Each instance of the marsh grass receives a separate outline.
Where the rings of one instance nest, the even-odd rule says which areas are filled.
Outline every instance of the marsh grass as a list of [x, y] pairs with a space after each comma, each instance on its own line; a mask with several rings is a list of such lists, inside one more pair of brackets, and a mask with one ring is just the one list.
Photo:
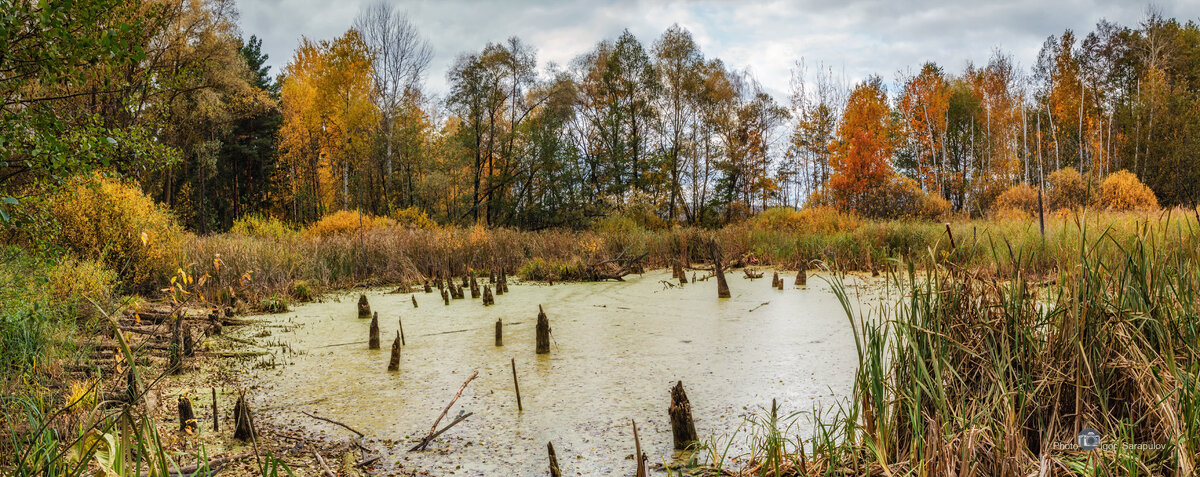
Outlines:
[[[1054, 247], [996, 247], [994, 236], [982, 248], [929, 253], [919, 268], [914, 261], [897, 261], [888, 276], [889, 287], [898, 293], [893, 305], [858, 309], [835, 273], [829, 278], [853, 327], [858, 361], [853, 396], [832, 414], [798, 413], [783, 421], [757, 416], [747, 421], [750, 448], [745, 465], [731, 470], [724, 458], [714, 460], [711, 470], [724, 474], [773, 476], [792, 475], [1033, 475], [1193, 475], [1200, 452], [1200, 305], [1200, 260], [1197, 256], [1198, 228], [1184, 220], [1104, 225], [1094, 232], [1091, 221], [1080, 219], [1074, 233], [1060, 229]], [[1100, 431], [1105, 447], [1093, 452], [1073, 448], [1078, 434], [1087, 427]], [[1057, 263], [1049, 283], [1038, 287], [1026, 272], [1042, 263]], [[992, 252], [994, 261], [1012, 264], [991, 269], [968, 266], [971, 257]]]

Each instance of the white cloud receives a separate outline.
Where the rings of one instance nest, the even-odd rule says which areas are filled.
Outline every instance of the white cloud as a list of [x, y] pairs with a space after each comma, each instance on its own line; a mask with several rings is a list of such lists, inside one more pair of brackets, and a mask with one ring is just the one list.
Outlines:
[[[665, 29], [676, 22], [690, 30], [706, 56], [721, 58], [729, 68], [748, 69], [774, 94], [783, 95], [788, 87], [790, 70], [795, 61], [804, 58], [809, 65], [825, 64], [854, 81], [876, 73], [889, 80], [898, 71], [917, 67], [925, 61], [935, 61], [951, 71], [960, 71], [968, 61], [983, 64], [997, 47], [1012, 54], [1021, 65], [1029, 68], [1045, 38], [1069, 28], [1085, 34], [1102, 18], [1133, 26], [1143, 19], [1146, 5], [1112, 0], [1067, 0], [1050, 7], [1043, 1], [988, 2], [855, 0], [749, 1], [675, 0], [663, 2], [628, 0], [593, 2], [583, 0], [520, 2], [481, 2], [466, 0], [422, 0], [395, 3], [407, 12], [434, 47], [435, 57], [427, 83], [435, 94], [446, 90], [445, 72], [460, 53], [480, 50], [487, 42], [500, 42], [515, 34], [538, 49], [540, 63], [553, 62], [564, 65], [602, 40], [614, 38], [627, 27], [649, 48]], [[261, 36], [275, 74], [287, 61], [302, 34], [313, 39], [331, 39], [349, 28], [360, 7], [373, 0], [354, 0], [332, 3], [314, 0], [248, 0], [240, 5], [243, 32]], [[1162, 13], [1185, 21], [1200, 18], [1200, 2], [1155, 3]]]

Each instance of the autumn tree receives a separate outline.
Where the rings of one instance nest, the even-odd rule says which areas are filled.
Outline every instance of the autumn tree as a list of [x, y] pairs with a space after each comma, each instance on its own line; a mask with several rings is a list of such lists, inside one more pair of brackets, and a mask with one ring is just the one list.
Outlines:
[[893, 149], [893, 141], [885, 86], [877, 75], [855, 85], [849, 95], [844, 113], [838, 128], [837, 139], [832, 148], [830, 188], [836, 201], [843, 207], [854, 210], [864, 203], [867, 195], [882, 188], [893, 173], [890, 161]]

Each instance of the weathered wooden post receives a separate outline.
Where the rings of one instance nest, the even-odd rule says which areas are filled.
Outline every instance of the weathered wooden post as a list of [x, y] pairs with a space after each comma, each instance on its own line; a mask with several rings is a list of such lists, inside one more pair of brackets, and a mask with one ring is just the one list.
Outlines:
[[388, 371], [391, 372], [398, 371], [401, 355], [402, 340], [399, 331], [393, 343], [388, 367]]
[[360, 297], [358, 301], [358, 314], [359, 318], [365, 318], [371, 316], [371, 309], [367, 299], [364, 294], [360, 294]]
[[514, 383], [514, 387], [519, 411], [523, 411], [523, 410], [519, 388], [519, 385], [517, 377], [517, 373], [515, 369], [515, 358], [511, 358], [511, 363]]
[[369, 349], [380, 349], [380, 340], [379, 333], [380, 333], [378, 321], [378, 313], [375, 312], [370, 323], [369, 340]]
[[251, 412], [245, 398], [244, 393], [240, 393], [234, 408], [235, 426], [234, 438], [241, 440], [253, 439], [254, 433], [251, 417]]
[[776, 270], [773, 274], [771, 285], [772, 288], [778, 288], [781, 281], [779, 275], [777, 271]]
[[495, 325], [495, 346], [499, 347], [503, 346], [502, 331], [502, 323], [501, 319], [498, 319]]
[[415, 298], [415, 295], [410, 295], [413, 307], [416, 308], [418, 308], [418, 304]]
[[431, 293], [432, 291], [430, 284], [428, 279], [424, 279], [424, 292], [427, 293]]
[[561, 477], [561, 470], [559, 466], [555, 451], [551, 442], [548, 442], [548, 452], [549, 456], [550, 476], [553, 477]]
[[[784, 280], [781, 278], [777, 278], [776, 281], [776, 287], [779, 291], [784, 289]], [[777, 273], [776, 271], [776, 275], [778, 275]]]
[[550, 352], [550, 341], [549, 336], [551, 331], [547, 316], [544, 311], [541, 305], [539, 305], [539, 312], [536, 325], [536, 354], [546, 354]]
[[196, 430], [197, 426], [196, 420], [194, 414], [191, 400], [182, 394], [178, 399], [178, 414], [180, 425], [180, 431], [194, 434]]
[[806, 286], [807, 278], [806, 267], [806, 263], [802, 263], [800, 266], [795, 279], [795, 286]]
[[676, 385], [671, 389], [671, 404], [669, 408], [669, 414], [673, 433], [674, 449], [679, 450], [685, 450], [699, 439], [697, 434], [691, 412], [690, 403], [682, 386], [682, 382], [678, 381]]
[[494, 297], [491, 290], [489, 285], [483, 285], [483, 299], [482, 303], [486, 306], [493, 305], [494, 303]]
[[219, 418], [217, 398], [215, 387], [211, 388], [212, 405], [213, 425], [213, 432], [219, 432]]
[[447, 304], [447, 307], [450, 303], [450, 298], [448, 293], [446, 289], [442, 287], [441, 291], [441, 295], [446, 306]]

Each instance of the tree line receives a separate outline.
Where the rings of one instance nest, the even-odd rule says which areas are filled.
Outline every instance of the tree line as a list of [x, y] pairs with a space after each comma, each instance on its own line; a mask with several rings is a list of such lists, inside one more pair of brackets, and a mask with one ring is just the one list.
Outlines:
[[272, 78], [257, 38], [242, 39], [231, 0], [96, 0], [88, 2], [0, 0], [6, 15], [0, 17], [0, 90], [4, 103], [0, 141], [0, 211], [21, 218], [21, 203], [64, 178], [95, 170], [131, 177], [195, 231], [221, 231], [246, 214], [273, 215], [302, 225], [347, 208], [387, 217], [421, 212], [443, 223], [538, 228], [585, 225], [593, 218], [620, 211], [647, 225], [675, 223], [718, 226], [772, 206], [834, 205], [874, 217], [909, 217], [927, 210], [983, 215], [1002, 192], [1017, 184], [1041, 185], [1053, 171], [1074, 167], [1090, 184], [1116, 171], [1129, 170], [1151, 187], [1163, 205], [1193, 204], [1198, 196], [1200, 141], [1200, 27], [1151, 13], [1136, 27], [1103, 21], [1081, 38], [1069, 30], [1049, 36], [1029, 69], [999, 50], [985, 63], [950, 72], [935, 63], [851, 83], [828, 67], [795, 63], [788, 97], [776, 98], [751, 74], [704, 54], [690, 33], [676, 24], [646, 43], [628, 32], [600, 41], [567, 64], [538, 66], [536, 48], [516, 37], [459, 55], [445, 74], [448, 89], [439, 95], [427, 88], [433, 52], [426, 38], [404, 12], [382, 3], [365, 8], [345, 34], [320, 42], [303, 37], [278, 76]]

